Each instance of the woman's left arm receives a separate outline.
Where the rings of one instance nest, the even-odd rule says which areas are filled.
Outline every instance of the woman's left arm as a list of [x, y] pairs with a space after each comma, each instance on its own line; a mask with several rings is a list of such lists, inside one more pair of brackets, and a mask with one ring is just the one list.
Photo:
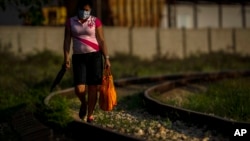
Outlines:
[[103, 30], [102, 26], [100, 26], [96, 28], [96, 32], [97, 40], [99, 44], [100, 48], [105, 60], [105, 67], [110, 67], [111, 65], [110, 61], [109, 60], [108, 50], [106, 45], [104, 37]]

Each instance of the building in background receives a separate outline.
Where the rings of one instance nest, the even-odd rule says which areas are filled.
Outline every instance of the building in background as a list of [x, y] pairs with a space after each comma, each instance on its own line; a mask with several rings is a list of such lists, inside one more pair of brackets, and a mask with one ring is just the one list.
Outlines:
[[[196, 28], [250, 28], [250, 0], [93, 0], [94, 7], [92, 12], [96, 16], [100, 18], [105, 26], [137, 27], [149, 27], [172, 28], [185, 28], [189, 29]], [[52, 0], [50, 4], [43, 7], [42, 11], [44, 18], [43, 25], [48, 26], [62, 26], [68, 17], [75, 15], [76, 11], [76, 7], [78, 0]], [[18, 17], [18, 13], [12, 6], [6, 11], [0, 13], [0, 25], [9, 25], [22, 24]]]
[[43, 25], [58, 26], [64, 25], [67, 18], [67, 10], [65, 6], [45, 6], [47, 7], [43, 7], [42, 10], [44, 18]]
[[250, 5], [249, 0], [239, 0], [241, 1], [233, 0], [204, 0], [180, 1], [176, 0], [171, 2], [166, 9], [166, 14], [167, 20], [166, 24], [161, 26], [168, 28], [176, 27], [177, 28], [183, 28], [181, 27], [188, 28], [250, 28]]
[[108, 8], [100, 7], [103, 8], [108, 9], [108, 11], [100, 10], [98, 11], [103, 11], [97, 14], [100, 18], [107, 14], [110, 16], [102, 19], [102, 20], [109, 19], [109, 23], [105, 25], [107, 25], [133, 27], [150, 27], [173, 28], [246, 28], [250, 27], [250, 0], [239, 0], [241, 1], [233, 0], [135, 0], [108, 0], [100, 1], [96, 0], [96, 3], [100, 5], [104, 2], [108, 4]]

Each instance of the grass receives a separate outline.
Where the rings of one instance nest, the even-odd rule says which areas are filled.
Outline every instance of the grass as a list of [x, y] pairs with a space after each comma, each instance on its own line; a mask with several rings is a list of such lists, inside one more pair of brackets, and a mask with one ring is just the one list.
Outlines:
[[[62, 116], [60, 115], [66, 111], [66, 106], [63, 106], [66, 102], [61, 99], [51, 107], [45, 107], [43, 101], [45, 97], [49, 94], [50, 87], [55, 76], [60, 67], [63, 58], [51, 52], [46, 50], [35, 54], [30, 54], [25, 57], [26, 58], [15, 55], [7, 50], [0, 49], [0, 55], [4, 58], [0, 60], [1, 67], [0, 68], [0, 72], [1, 76], [0, 81], [0, 110], [1, 114], [0, 119], [0, 124], [4, 124], [11, 123], [11, 116], [19, 109], [14, 107], [20, 107], [20, 105], [25, 105], [29, 111], [42, 118], [47, 119], [49, 123], [54, 123], [60, 126], [65, 126], [68, 120], [69, 122], [69, 117]], [[71, 86], [71, 77], [69, 72], [64, 78], [65, 81], [61, 83], [62, 87]], [[8, 133], [4, 132], [0, 134], [0, 141], [2, 136]], [[11, 130], [6, 127], [8, 131]]]
[[237, 70], [246, 69], [250, 68], [249, 56], [241, 56], [238, 54], [233, 54], [221, 52], [216, 52], [214, 53], [198, 55], [193, 55], [185, 59], [181, 59], [161, 58], [156, 58], [152, 60], [143, 60], [138, 57], [134, 56], [130, 56], [118, 53], [113, 57], [111, 58], [112, 64], [112, 69], [114, 74], [114, 78], [131, 77], [138, 76], [138, 77], [151, 75], [172, 74], [186, 72], [190, 72], [194, 71], [203, 72], [217, 71], [230, 69]]
[[[225, 79], [215, 82], [208, 82], [200, 84], [199, 83], [195, 83], [196, 86], [206, 87], [206, 90], [193, 91], [185, 87], [181, 87], [178, 89], [173, 90], [168, 92], [169, 98], [164, 94], [154, 93], [156, 94], [151, 94], [151, 97], [163, 103], [196, 111], [200, 112], [214, 115], [222, 117], [231, 120], [243, 122], [250, 122], [250, 105], [249, 101], [250, 83], [250, 77], [241, 78]], [[178, 94], [175, 96], [170, 96], [175, 93]]]
[[[24, 104], [27, 105], [28, 109], [33, 112], [39, 117], [46, 119], [46, 123], [52, 123], [64, 127], [71, 119], [64, 114], [67, 112], [67, 101], [61, 97], [59, 97], [53, 102], [51, 107], [46, 107], [43, 103], [44, 98], [49, 94], [50, 87], [55, 77], [61, 66], [63, 60], [62, 56], [59, 55], [47, 50], [42, 51], [35, 54], [30, 54], [24, 57], [17, 56], [4, 47], [0, 47], [0, 53], [1, 57], [0, 62], [1, 65], [0, 70], [1, 77], [0, 78], [0, 109], [1, 115], [0, 120], [0, 124], [9, 123], [12, 115], [16, 110], [14, 107]], [[218, 53], [205, 54], [201, 56], [191, 56], [183, 60], [179, 59], [161, 58], [157, 58], [153, 60], [143, 60], [138, 57], [120, 53], [118, 53], [111, 57], [113, 78], [116, 79], [127, 77], [137, 77], [153, 75], [198, 71], [203, 72], [215, 71], [227, 69], [241, 70], [250, 68], [250, 62], [248, 61], [250, 57], [246, 56], [242, 56], [235, 54], [229, 54], [221, 52], [216, 52]], [[56, 89], [72, 87], [72, 73], [70, 69], [65, 75], [58, 88]], [[0, 139], [2, 139], [2, 135], [7, 133], [0, 133]]]
[[188, 96], [186, 101], [183, 102], [182, 107], [183, 107], [196, 111], [198, 111], [206, 113], [211, 113], [225, 118], [243, 122], [250, 122], [250, 105], [249, 101], [250, 83], [250, 79], [248, 78], [239, 78], [235, 79], [224, 80], [214, 83], [208, 84], [208, 90], [202, 93], [200, 93]]

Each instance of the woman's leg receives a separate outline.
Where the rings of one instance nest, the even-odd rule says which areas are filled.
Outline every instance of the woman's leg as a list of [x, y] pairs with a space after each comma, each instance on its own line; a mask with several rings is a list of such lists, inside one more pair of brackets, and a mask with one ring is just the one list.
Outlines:
[[98, 94], [97, 96], [98, 90], [98, 85], [89, 85], [88, 88], [88, 113], [87, 117], [90, 118], [92, 118], [93, 112], [95, 108], [97, 102]]
[[79, 112], [79, 116], [82, 120], [86, 115], [87, 110], [86, 97], [86, 89], [85, 85], [82, 84], [80, 85], [75, 86], [75, 93], [81, 102], [81, 104]]

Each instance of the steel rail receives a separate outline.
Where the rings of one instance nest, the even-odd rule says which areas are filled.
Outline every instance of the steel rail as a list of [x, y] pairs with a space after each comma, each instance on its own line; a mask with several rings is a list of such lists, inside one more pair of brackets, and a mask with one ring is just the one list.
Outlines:
[[[231, 136], [236, 128], [245, 128], [250, 129], [250, 123], [244, 122], [231, 121], [218, 116], [215, 116], [177, 107], [162, 103], [150, 97], [150, 94], [157, 92], [158, 93], [163, 93], [188, 84], [193, 83], [209, 81], [215, 81], [229, 78], [246, 77], [250, 77], [250, 70], [223, 70], [225, 71], [213, 72], [195, 72], [179, 74], [166, 75], [145, 77], [136, 78], [138, 77], [115, 80], [114, 83], [116, 87], [123, 87], [134, 84], [139, 85], [148, 85], [146, 89], [143, 94], [145, 102], [145, 107], [151, 114], [165, 116], [163, 117], [168, 117], [172, 120], [183, 120], [183, 121], [200, 125], [207, 125], [209, 128], [217, 130], [225, 135]], [[115, 132], [111, 130], [94, 125], [84, 122], [80, 121], [74, 117], [74, 121], [69, 124], [69, 128], [76, 140], [83, 138], [88, 137], [92, 139], [98, 139], [102, 138], [105, 139], [128, 140], [134, 141], [142, 139]], [[73, 93], [73, 87], [62, 91], [53, 92], [45, 98], [44, 103], [49, 107], [49, 102], [52, 97], [56, 95], [61, 95], [68, 96]], [[92, 133], [94, 133], [99, 136], [93, 136]], [[84, 135], [82, 134], [84, 130]]]

